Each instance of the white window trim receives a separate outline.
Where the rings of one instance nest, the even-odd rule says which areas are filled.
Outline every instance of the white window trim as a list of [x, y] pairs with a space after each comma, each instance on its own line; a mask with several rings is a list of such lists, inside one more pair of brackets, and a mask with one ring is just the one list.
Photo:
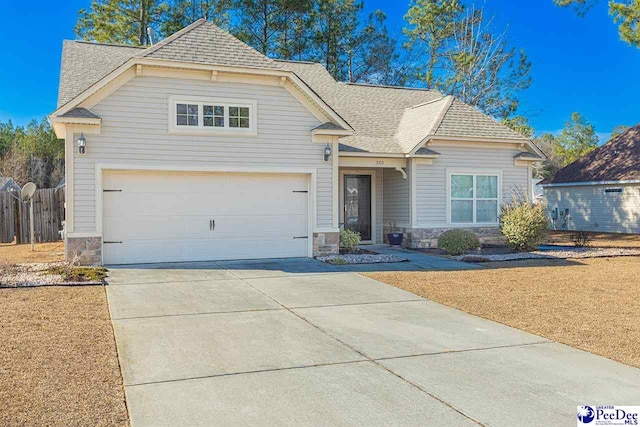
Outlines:
[[[472, 171], [468, 170], [447, 170], [446, 191], [447, 205], [446, 203], [447, 217], [446, 215], [447, 225], [455, 227], [495, 227], [499, 225], [499, 219], [500, 207], [502, 204], [502, 170], [483, 170], [485, 169]], [[451, 197], [451, 175], [472, 175], [473, 177], [474, 198], [465, 200], [473, 200], [473, 222], [452, 222], [452, 200], [464, 200]], [[477, 200], [496, 200], [492, 198], [491, 199], [483, 198], [479, 199], [475, 197], [476, 176], [497, 176], [497, 221], [495, 222], [476, 222], [476, 204]]]
[[[168, 96], [168, 132], [171, 134], [190, 134], [236, 136], [257, 136], [257, 101], [248, 99], [230, 98], [198, 97], [189, 97], [174, 95]], [[198, 126], [188, 126], [184, 125], [180, 126], [176, 125], [177, 109], [177, 104], [198, 104]], [[209, 105], [224, 106], [224, 117], [225, 127], [207, 127], [203, 126], [203, 105]], [[249, 108], [249, 128], [229, 128], [229, 107], [244, 107]]]

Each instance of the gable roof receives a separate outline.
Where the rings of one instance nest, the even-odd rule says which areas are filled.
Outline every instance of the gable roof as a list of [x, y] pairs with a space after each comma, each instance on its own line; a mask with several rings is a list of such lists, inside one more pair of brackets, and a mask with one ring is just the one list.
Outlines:
[[558, 171], [552, 179], [543, 184], [590, 182], [640, 180], [640, 123], [582, 157]]
[[64, 40], [63, 45], [57, 107], [65, 104], [144, 49], [139, 47], [102, 44], [79, 41]]
[[341, 151], [392, 153], [409, 153], [427, 137], [465, 137], [515, 141], [531, 143], [529, 139], [515, 132], [472, 107], [450, 96], [444, 96], [437, 91], [424, 89], [353, 84], [337, 82], [321, 64], [309, 62], [279, 61], [285, 69], [293, 71], [355, 128], [355, 134], [341, 139]]
[[[69, 102], [105, 78], [128, 61], [145, 58], [166, 61], [260, 69], [293, 74], [318, 97], [317, 101], [337, 114], [341, 121], [355, 129], [354, 134], [340, 138], [340, 151], [409, 154], [420, 148], [429, 138], [470, 138], [527, 143], [536, 151], [530, 140], [462, 102], [449, 96], [444, 96], [436, 90], [343, 83], [335, 81], [322, 64], [270, 59], [206, 20], [201, 19], [148, 48], [98, 44], [79, 41], [64, 41], [58, 107], [71, 108]], [[75, 108], [73, 114], [92, 114], [89, 110], [77, 112]]]
[[16, 183], [14, 179], [10, 177], [4, 177], [0, 176], [0, 191], [8, 191], [12, 189], [19, 191], [20, 190], [20, 186]]
[[281, 69], [280, 65], [275, 61], [267, 57], [202, 17], [197, 21], [154, 45], [138, 53], [137, 56], [151, 58], [196, 63], [271, 69]]

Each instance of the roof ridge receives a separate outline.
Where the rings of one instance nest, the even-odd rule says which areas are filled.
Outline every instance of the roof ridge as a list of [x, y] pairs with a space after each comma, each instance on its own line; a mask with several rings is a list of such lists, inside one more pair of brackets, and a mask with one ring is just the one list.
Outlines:
[[299, 63], [304, 64], [321, 65], [322, 67], [322, 64], [312, 61], [292, 60], [286, 59], [274, 58], [273, 60], [277, 62]]
[[149, 47], [145, 46], [138, 46], [121, 44], [97, 42], [84, 40], [79, 40], [63, 39], [63, 42], [67, 42], [87, 44], [97, 46], [117, 47], [120, 48], [142, 49], [146, 49]]
[[387, 85], [380, 85], [364, 83], [344, 82], [338, 82], [336, 83], [352, 86], [357, 86], [375, 88], [386, 88], [390, 89], [409, 90], [414, 91], [429, 92], [440, 93], [439, 91], [431, 89], [414, 87], [399, 86]]
[[444, 98], [447, 98], [445, 106], [438, 116], [434, 122], [434, 124], [429, 134], [434, 134], [438, 131], [443, 120], [447, 113], [450, 109], [453, 104], [454, 100], [456, 99], [453, 95], [448, 95]]
[[145, 57], [172, 42], [183, 35], [189, 32], [198, 27], [204, 23], [207, 22], [205, 18], [200, 18], [191, 24], [178, 31], [167, 37], [155, 44], [149, 47], [142, 52], [135, 56], [141, 57]]
[[444, 95], [438, 98], [423, 102], [424, 103], [417, 104], [409, 107], [406, 109], [413, 109], [417, 108], [433, 103], [438, 102], [442, 100], [447, 97]]

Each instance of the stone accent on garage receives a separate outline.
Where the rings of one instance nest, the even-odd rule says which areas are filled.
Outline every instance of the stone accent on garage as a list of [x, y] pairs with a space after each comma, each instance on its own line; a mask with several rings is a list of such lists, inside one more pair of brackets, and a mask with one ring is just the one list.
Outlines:
[[313, 233], [313, 256], [322, 256], [337, 255], [339, 252], [339, 232], [329, 232], [325, 233], [323, 232], [321, 233]]
[[[437, 247], [437, 241], [440, 235], [446, 231], [454, 228], [409, 228], [395, 227], [393, 231], [405, 233], [402, 245], [403, 247], [415, 249], [422, 248], [432, 248]], [[467, 230], [475, 233], [483, 244], [505, 244], [506, 240], [497, 227], [481, 227], [477, 228], [464, 228]], [[384, 238], [384, 242], [388, 243], [387, 235], [391, 230], [389, 226], [385, 225], [383, 230]]]
[[102, 242], [101, 237], [68, 237], [65, 244], [66, 258], [69, 261], [75, 261], [80, 265], [102, 265]]

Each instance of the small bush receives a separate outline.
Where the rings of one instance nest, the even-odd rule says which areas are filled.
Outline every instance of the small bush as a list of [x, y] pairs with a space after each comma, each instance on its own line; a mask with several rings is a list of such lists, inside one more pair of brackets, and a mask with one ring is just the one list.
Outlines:
[[548, 221], [546, 213], [546, 207], [543, 203], [535, 204], [519, 201], [514, 201], [501, 207], [500, 224], [500, 230], [507, 240], [508, 244], [512, 249], [525, 251], [534, 249], [536, 246], [544, 241], [548, 232]]
[[99, 282], [107, 277], [107, 270], [102, 267], [90, 267], [67, 265], [55, 267], [48, 269], [48, 273], [61, 275], [65, 281], [72, 282]]
[[441, 234], [438, 240], [438, 248], [452, 255], [460, 255], [468, 250], [480, 248], [480, 242], [477, 236], [472, 231], [461, 229], [455, 229], [453, 230], [449, 230]]
[[350, 230], [340, 230], [340, 245], [348, 252], [352, 252], [354, 247], [360, 243], [361, 239], [360, 233]]
[[329, 263], [335, 265], [346, 265], [349, 263], [343, 258], [338, 256], [330, 260]]
[[591, 241], [591, 236], [588, 232], [584, 231], [575, 231], [570, 234], [570, 237], [576, 247], [588, 247]]

